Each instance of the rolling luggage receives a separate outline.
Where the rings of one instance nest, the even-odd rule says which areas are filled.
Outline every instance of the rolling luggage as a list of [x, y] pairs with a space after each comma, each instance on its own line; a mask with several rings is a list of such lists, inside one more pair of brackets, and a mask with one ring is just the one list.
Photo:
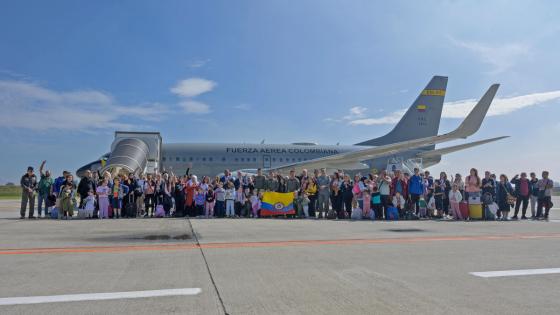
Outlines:
[[125, 208], [125, 213], [123, 214], [127, 217], [131, 218], [135, 218], [137, 213], [137, 207], [135, 201], [134, 203], [133, 195], [131, 194], [129, 194], [129, 196], [127, 204]]
[[396, 207], [388, 207], [387, 210], [387, 220], [397, 220], [399, 219], [399, 215], [398, 210]]
[[460, 212], [463, 218], [466, 219], [469, 217], [469, 207], [467, 202], [462, 202], [458, 204], [460, 205], [459, 206]]
[[470, 204], [470, 202], [468, 206], [469, 210], [469, 215], [470, 219], [483, 219], [483, 205], [479, 203], [480, 204]]

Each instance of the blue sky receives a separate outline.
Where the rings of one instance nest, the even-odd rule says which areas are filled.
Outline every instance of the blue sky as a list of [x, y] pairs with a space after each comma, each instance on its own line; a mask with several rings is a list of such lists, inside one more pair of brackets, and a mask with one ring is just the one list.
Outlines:
[[491, 83], [502, 83], [491, 113], [473, 140], [505, 135], [511, 138], [492, 144], [449, 155], [432, 171], [466, 172], [471, 166], [511, 174], [521, 171], [550, 169], [553, 178], [559, 178], [560, 142], [556, 139], [560, 133], [560, 87], [558, 53], [560, 49], [560, 3], [552, 1], [255, 1], [2, 1], [0, 5], [0, 110], [0, 143], [1, 147], [0, 182], [17, 181], [28, 165], [38, 166], [43, 158], [57, 175], [63, 169], [73, 170], [108, 151], [115, 129], [161, 131], [165, 142], [250, 142], [285, 143], [297, 141], [351, 144], [385, 134], [433, 75], [449, 75], [446, 107], [439, 132], [452, 130]]

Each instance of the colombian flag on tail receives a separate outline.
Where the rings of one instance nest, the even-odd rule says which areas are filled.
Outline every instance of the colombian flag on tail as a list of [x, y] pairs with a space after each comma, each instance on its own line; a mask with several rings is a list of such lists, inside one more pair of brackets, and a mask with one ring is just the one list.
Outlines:
[[265, 216], [295, 214], [294, 203], [294, 195], [295, 194], [291, 193], [264, 192], [262, 197], [261, 208], [261, 215]]

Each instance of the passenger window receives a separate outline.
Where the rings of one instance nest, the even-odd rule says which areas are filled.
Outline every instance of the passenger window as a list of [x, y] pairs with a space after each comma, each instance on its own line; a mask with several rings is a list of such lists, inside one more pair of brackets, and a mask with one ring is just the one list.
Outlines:
[[222, 161], [225, 162], [226, 160], [226, 158], [224, 157], [222, 157]]
[[206, 157], [204, 157], [203, 156], [202, 161], [206, 161]]
[[162, 161], [166, 161], [166, 157], [164, 157], [166, 156], [162, 157]]

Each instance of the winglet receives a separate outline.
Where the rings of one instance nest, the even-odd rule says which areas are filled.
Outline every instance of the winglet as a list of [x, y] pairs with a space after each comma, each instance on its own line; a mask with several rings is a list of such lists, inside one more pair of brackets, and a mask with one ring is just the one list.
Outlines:
[[474, 134], [480, 127], [496, 94], [500, 84], [493, 84], [486, 92], [476, 105], [457, 129], [450, 133], [450, 135], [460, 138], [466, 138]]

